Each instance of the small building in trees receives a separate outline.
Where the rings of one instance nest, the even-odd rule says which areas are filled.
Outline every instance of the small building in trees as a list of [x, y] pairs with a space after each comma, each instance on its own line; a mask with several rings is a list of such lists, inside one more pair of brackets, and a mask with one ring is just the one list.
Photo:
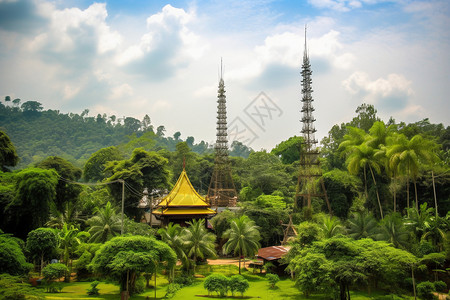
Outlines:
[[269, 246], [271, 247], [260, 248], [256, 256], [258, 261], [250, 263], [249, 267], [253, 268], [257, 268], [261, 269], [265, 267], [263, 266], [268, 263], [272, 264], [270, 272], [275, 273], [282, 275], [284, 272], [285, 267], [280, 263], [280, 259], [289, 252], [290, 248], [289, 246]]
[[[152, 210], [152, 214], [158, 219], [161, 220], [161, 225], [164, 226], [171, 222], [185, 226], [185, 223], [193, 219], [209, 219], [214, 216], [217, 212], [211, 209], [211, 207], [205, 200], [194, 188], [191, 183], [184, 168], [183, 169], [175, 185], [168, 195], [163, 198], [156, 206], [156, 208]], [[206, 225], [209, 222], [205, 222]]]

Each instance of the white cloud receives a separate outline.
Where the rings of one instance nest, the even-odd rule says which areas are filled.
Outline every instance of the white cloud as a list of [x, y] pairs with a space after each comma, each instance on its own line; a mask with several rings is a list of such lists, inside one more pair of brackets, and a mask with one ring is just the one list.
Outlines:
[[116, 57], [116, 61], [118, 65], [122, 66], [130, 72], [141, 74], [148, 76], [153, 79], [162, 80], [166, 79], [172, 76], [178, 68], [182, 68], [188, 65], [191, 60], [201, 58], [208, 45], [199, 39], [201, 38], [188, 28], [188, 24], [195, 18], [195, 12], [186, 12], [184, 9], [176, 8], [168, 4], [159, 12], [147, 18], [147, 26], [148, 32], [142, 36], [139, 44], [131, 45]]
[[365, 99], [363, 101], [373, 104], [382, 110], [401, 111], [407, 111], [408, 107], [410, 104], [410, 98], [415, 94], [411, 86], [411, 81], [407, 80], [402, 74], [390, 74], [385, 78], [379, 78], [375, 80], [370, 80], [369, 75], [363, 72], [355, 72], [342, 82], [343, 87], [351, 94]]
[[124, 99], [124, 98], [132, 96], [134, 93], [133, 89], [129, 84], [125, 83], [121, 85], [113, 88], [110, 97], [109, 95], [109, 99], [113, 100]]

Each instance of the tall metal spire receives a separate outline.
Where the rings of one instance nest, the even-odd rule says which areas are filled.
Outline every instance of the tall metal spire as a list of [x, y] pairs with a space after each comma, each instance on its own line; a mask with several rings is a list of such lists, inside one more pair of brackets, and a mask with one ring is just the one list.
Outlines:
[[[330, 214], [331, 209], [323, 182], [319, 159], [319, 152], [316, 146], [317, 142], [315, 135], [316, 130], [314, 124], [315, 120], [313, 116], [314, 108], [312, 104], [313, 100], [312, 93], [312, 72], [308, 54], [306, 34], [307, 28], [305, 24], [305, 46], [301, 73], [302, 77], [301, 85], [302, 87], [302, 108], [301, 110], [302, 116], [301, 120], [302, 124], [302, 129], [301, 131], [303, 138], [300, 161], [300, 167], [297, 188], [295, 206], [296, 210], [299, 204], [298, 202], [299, 198], [303, 198], [303, 206], [311, 207], [312, 198], [315, 197], [325, 198]], [[322, 188], [322, 192], [318, 192], [317, 179], [319, 179]]]
[[208, 192], [208, 199], [213, 207], [225, 207], [236, 206], [237, 194], [231, 174], [231, 169], [228, 154], [227, 117], [225, 87], [223, 77], [223, 71], [222, 58], [221, 60], [220, 75], [218, 91], [217, 108], [217, 119], [215, 151], [215, 164]]

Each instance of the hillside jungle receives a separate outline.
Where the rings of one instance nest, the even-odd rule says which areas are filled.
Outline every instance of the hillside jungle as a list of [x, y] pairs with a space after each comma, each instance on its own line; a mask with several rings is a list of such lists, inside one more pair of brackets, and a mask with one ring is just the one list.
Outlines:
[[[299, 294], [307, 296], [318, 294], [325, 299], [350, 299], [350, 291], [380, 291], [385, 294], [414, 296], [432, 300], [434, 292], [448, 292], [450, 281], [450, 171], [450, 128], [440, 124], [431, 124], [428, 119], [409, 124], [392, 119], [385, 121], [379, 119], [375, 106], [364, 104], [358, 107], [354, 118], [346, 123], [333, 126], [321, 142], [321, 167], [332, 211], [330, 216], [322, 199], [313, 199], [311, 208], [294, 208], [302, 138], [295, 136], [281, 142], [271, 151], [255, 151], [238, 142], [230, 145], [230, 158], [234, 182], [238, 191], [240, 211], [224, 211], [211, 219], [212, 229], [207, 232], [202, 222], [193, 221], [185, 228], [173, 225], [159, 230], [133, 220], [140, 220], [142, 212], [136, 206], [145, 187], [156, 193], [171, 189], [181, 172], [184, 160], [188, 175], [194, 187], [202, 194], [206, 194], [214, 164], [213, 147], [202, 141], [196, 143], [194, 137], [181, 138], [180, 131], [167, 137], [163, 124], [155, 128], [147, 114], [142, 121], [129, 117], [119, 119], [115, 116], [98, 115], [92, 118], [87, 110], [80, 114], [63, 114], [54, 110], [44, 110], [40, 102], [6, 98], [0, 104], [0, 274], [0, 294], [6, 299], [20, 299], [24, 297], [43, 297], [42, 290], [30, 288], [25, 277], [38, 274], [49, 285], [61, 276], [71, 281], [70, 274], [76, 273], [78, 280], [99, 276], [118, 283], [121, 289], [135, 294], [142, 290], [139, 283], [162, 268], [169, 281], [168, 293], [183, 288], [178, 271], [189, 276], [196, 273], [196, 266], [206, 258], [229, 256], [253, 258], [259, 248], [280, 244], [290, 215], [299, 235], [290, 241], [291, 251], [282, 259], [286, 280], [293, 280]], [[125, 181], [123, 237], [121, 215], [122, 185], [116, 182], [120, 179]], [[175, 273], [174, 268], [177, 259], [181, 264]], [[48, 264], [56, 256], [60, 263]]]

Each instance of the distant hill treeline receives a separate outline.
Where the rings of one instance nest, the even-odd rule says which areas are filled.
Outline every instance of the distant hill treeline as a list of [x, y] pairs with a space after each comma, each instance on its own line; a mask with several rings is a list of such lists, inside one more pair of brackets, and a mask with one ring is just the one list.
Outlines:
[[[22, 168], [40, 161], [49, 156], [58, 156], [64, 158], [81, 168], [91, 154], [102, 148], [110, 146], [118, 146], [126, 153], [131, 153], [134, 148], [144, 146], [148, 150], [156, 150], [166, 149], [170, 151], [175, 151], [176, 144], [180, 142], [181, 133], [177, 132], [171, 137], [165, 137], [165, 127], [161, 125], [155, 129], [148, 114], [141, 120], [130, 117], [121, 118], [99, 114], [94, 117], [89, 115], [89, 110], [85, 110], [80, 114], [72, 113], [64, 114], [56, 110], [44, 110], [41, 103], [34, 101], [27, 101], [20, 105], [20, 99], [11, 100], [7, 95], [4, 101], [0, 103], [0, 129], [6, 132], [11, 139], [17, 150], [20, 160], [16, 168]], [[212, 146], [202, 140], [196, 144], [194, 137], [190, 136], [185, 139], [191, 150], [199, 154], [213, 152]], [[232, 146], [231, 155], [247, 157], [251, 150], [238, 143]]]

